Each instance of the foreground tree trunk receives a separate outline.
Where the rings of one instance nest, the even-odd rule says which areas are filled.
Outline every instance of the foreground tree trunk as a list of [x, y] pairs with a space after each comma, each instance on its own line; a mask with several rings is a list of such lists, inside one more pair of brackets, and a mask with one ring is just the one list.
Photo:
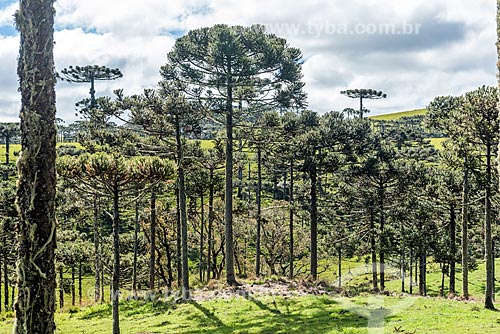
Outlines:
[[21, 96], [21, 133], [22, 153], [18, 161], [19, 176], [17, 194], [17, 202], [19, 213], [18, 236], [18, 296], [15, 306], [16, 320], [13, 332], [17, 334], [41, 334], [54, 333], [55, 329], [54, 319], [56, 278], [54, 260], [54, 250], [56, 246], [55, 201], [56, 176], [55, 167], [56, 150], [55, 109], [55, 76], [53, 50], [54, 0], [20, 0], [20, 9], [16, 14], [16, 21], [20, 34], [20, 52], [18, 66]]

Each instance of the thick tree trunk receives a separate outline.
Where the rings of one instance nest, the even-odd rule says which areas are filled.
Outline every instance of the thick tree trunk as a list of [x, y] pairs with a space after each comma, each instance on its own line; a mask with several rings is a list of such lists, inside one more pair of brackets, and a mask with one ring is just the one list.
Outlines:
[[113, 191], [113, 232], [112, 230], [113, 238], [113, 245], [114, 257], [113, 266], [112, 289], [112, 294], [111, 298], [112, 302], [112, 334], [120, 334], [119, 319], [119, 293], [120, 285], [119, 287], [120, 267], [120, 251], [119, 228], [119, 193], [118, 188], [115, 184]]
[[293, 209], [294, 203], [294, 176], [293, 159], [291, 159], [290, 164], [290, 185], [289, 204], [290, 208], [289, 217], [289, 279], [293, 279], [294, 275], [294, 207]]
[[134, 248], [133, 261], [132, 284], [132, 291], [135, 299], [136, 297], [137, 299], [137, 269], [138, 249], [138, 245], [139, 223], [139, 206], [138, 193], [137, 190], [135, 194], [136, 198], [134, 208], [135, 212], [134, 223]]
[[455, 204], [452, 203], [450, 209], [450, 253], [449, 266], [450, 274], [449, 293], [453, 295], [455, 294], [455, 271], [456, 242], [456, 223], [455, 208]]
[[56, 181], [55, 160], [56, 156], [55, 103], [55, 74], [53, 52], [54, 0], [20, 0], [20, 9], [16, 14], [16, 23], [20, 33], [20, 54], [18, 60], [18, 69], [21, 97], [21, 135], [22, 153], [17, 162], [19, 175], [17, 194], [17, 203], [19, 212], [18, 235], [18, 296], [15, 307], [16, 313], [16, 320], [13, 333], [20, 334], [41, 334], [54, 333], [55, 329], [54, 316], [56, 279], [54, 253], [56, 242], [55, 201]]
[[310, 179], [311, 183], [310, 196], [310, 218], [311, 222], [310, 233], [310, 263], [311, 277], [313, 281], [317, 280], [317, 267], [318, 263], [317, 250], [317, 224], [318, 220], [317, 209], [317, 172], [316, 165], [313, 163], [309, 172]]
[[464, 166], [463, 184], [462, 207], [462, 241], [461, 245], [462, 249], [462, 296], [465, 300], [469, 299], [468, 282], [468, 271], [469, 273], [468, 264], [469, 260], [468, 259], [468, 212], [469, 190], [469, 183], [468, 170], [467, 166]]
[[230, 56], [227, 62], [228, 62], [227, 75], [227, 92], [226, 115], [226, 154], [225, 177], [225, 253], [226, 275], [226, 280], [229, 285], [237, 285], [235, 273], [234, 262], [233, 226], [233, 217], [232, 213], [233, 199], [233, 121], [233, 98], [232, 67], [232, 60]]
[[178, 176], [179, 199], [180, 215], [181, 238], [182, 282], [182, 299], [187, 301], [190, 297], [189, 286], [188, 248], [187, 240], [188, 238], [187, 227], [187, 207], [186, 202], [185, 179], [184, 173], [183, 150], [181, 136], [179, 115], [176, 113], [176, 133]]
[[494, 309], [493, 298], [494, 291], [493, 290], [493, 268], [492, 245], [492, 237], [491, 214], [491, 145], [486, 145], [486, 174], [485, 197], [485, 246], [486, 268], [486, 278], [485, 301], [485, 308], [490, 309]]
[[149, 275], [149, 288], [151, 291], [155, 289], [155, 263], [156, 247], [156, 193], [155, 189], [152, 189], [151, 194], [150, 209], [151, 213], [150, 220], [150, 252]]
[[257, 184], [256, 201], [257, 207], [256, 224], [257, 224], [256, 228], [257, 232], [256, 239], [256, 260], [255, 271], [256, 277], [260, 277], [261, 257], [261, 199], [262, 177], [262, 173], [261, 166], [262, 162], [261, 155], [261, 148], [259, 143], [257, 149], [258, 179]]

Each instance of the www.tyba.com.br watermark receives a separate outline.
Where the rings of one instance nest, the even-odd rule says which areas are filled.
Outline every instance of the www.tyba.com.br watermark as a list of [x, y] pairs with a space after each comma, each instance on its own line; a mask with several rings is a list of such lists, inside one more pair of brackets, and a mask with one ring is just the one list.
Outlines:
[[320, 37], [320, 36], [335, 35], [419, 35], [422, 29], [422, 25], [417, 23], [404, 22], [392, 23], [361, 23], [353, 24], [343, 23], [321, 22], [293, 23], [271, 23], [263, 25], [267, 31], [279, 35], [304, 35]]

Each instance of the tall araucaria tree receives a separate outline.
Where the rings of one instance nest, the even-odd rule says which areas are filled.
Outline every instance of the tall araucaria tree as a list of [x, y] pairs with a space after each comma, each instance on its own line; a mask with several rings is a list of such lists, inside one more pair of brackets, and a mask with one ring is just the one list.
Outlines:
[[83, 67], [77, 66], [69, 66], [68, 68], [64, 68], [58, 76], [64, 81], [67, 81], [71, 83], [90, 83], [91, 87], [89, 93], [91, 98], [90, 107], [92, 108], [96, 106], [95, 89], [95, 81], [114, 80], [122, 77], [123, 75], [118, 68], [109, 68], [105, 66], [97, 65], [88, 65]]
[[[188, 224], [185, 181], [186, 163], [184, 158], [185, 144], [185, 136], [189, 128], [195, 127], [199, 116], [187, 99], [174, 88], [169, 86], [167, 82], [161, 82], [158, 90], [145, 90], [141, 96], [123, 97], [121, 92], [117, 90], [120, 109], [130, 110], [131, 122], [143, 127], [147, 133], [161, 140], [161, 145], [153, 148], [150, 144], [149, 149], [163, 155], [171, 153], [169, 147], [174, 136], [175, 140], [175, 159], [177, 163], [177, 183], [179, 219], [179, 227], [181, 255], [182, 296], [183, 300], [189, 299], [189, 275], [188, 252]], [[151, 263], [152, 278], [154, 275], [154, 258], [152, 258]], [[154, 257], [153, 251], [150, 256]]]
[[301, 51], [288, 46], [286, 40], [265, 32], [264, 27], [258, 25], [249, 27], [220, 25], [216, 25], [210, 28], [204, 28], [193, 30], [176, 41], [174, 48], [168, 55], [167, 64], [162, 67], [161, 74], [165, 80], [172, 80], [182, 85], [184, 93], [202, 104], [204, 108], [214, 113], [214, 117], [222, 116], [221, 121], [225, 126], [226, 132], [225, 209], [225, 242], [226, 280], [231, 285], [237, 285], [234, 267], [233, 220], [233, 130], [239, 113], [253, 113], [267, 109], [286, 108], [294, 106], [301, 107], [305, 104], [301, 70]]
[[[381, 91], [379, 91], [372, 89], [349, 89], [351, 90], [341, 91], [341, 94], [351, 98], [359, 99], [360, 103], [359, 116], [361, 118], [363, 118], [363, 112], [368, 110], [363, 107], [363, 100], [366, 99], [382, 99], [387, 97], [387, 95]], [[348, 112], [352, 111], [352, 109], [351, 109], [346, 112]]]
[[112, 282], [112, 313], [113, 321], [112, 334], [120, 334], [118, 305], [119, 301], [120, 278], [120, 199], [127, 193], [135, 194], [138, 187], [142, 187], [173, 178], [175, 167], [170, 162], [156, 157], [146, 157], [126, 158], [116, 153], [108, 154], [100, 152], [93, 154], [85, 154], [76, 158], [67, 156], [61, 158], [58, 162], [58, 172], [61, 176], [78, 181], [80, 187], [94, 188], [100, 195], [111, 198], [113, 209], [112, 220], [113, 250], [114, 256]]
[[20, 7], [15, 16], [17, 28], [20, 32], [20, 54], [18, 60], [18, 72], [21, 96], [21, 133], [22, 153], [18, 161], [19, 176], [17, 194], [17, 202], [19, 213], [18, 238], [18, 296], [15, 307], [16, 313], [15, 327], [13, 332], [17, 334], [45, 333], [54, 333], [55, 329], [54, 317], [55, 305], [55, 275], [54, 252], [56, 246], [55, 197], [56, 180], [55, 161], [56, 157], [55, 102], [55, 78], [53, 51], [54, 41], [54, 0], [20, 0]]

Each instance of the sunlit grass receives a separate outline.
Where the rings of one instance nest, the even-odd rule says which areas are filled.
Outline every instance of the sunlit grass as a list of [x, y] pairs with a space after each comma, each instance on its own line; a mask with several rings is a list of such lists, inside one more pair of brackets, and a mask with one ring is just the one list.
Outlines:
[[369, 116], [370, 119], [379, 120], [384, 120], [389, 121], [398, 119], [404, 117], [408, 117], [420, 115], [425, 115], [427, 111], [426, 109], [415, 109], [417, 110], [406, 111], [387, 114], [373, 116]]

